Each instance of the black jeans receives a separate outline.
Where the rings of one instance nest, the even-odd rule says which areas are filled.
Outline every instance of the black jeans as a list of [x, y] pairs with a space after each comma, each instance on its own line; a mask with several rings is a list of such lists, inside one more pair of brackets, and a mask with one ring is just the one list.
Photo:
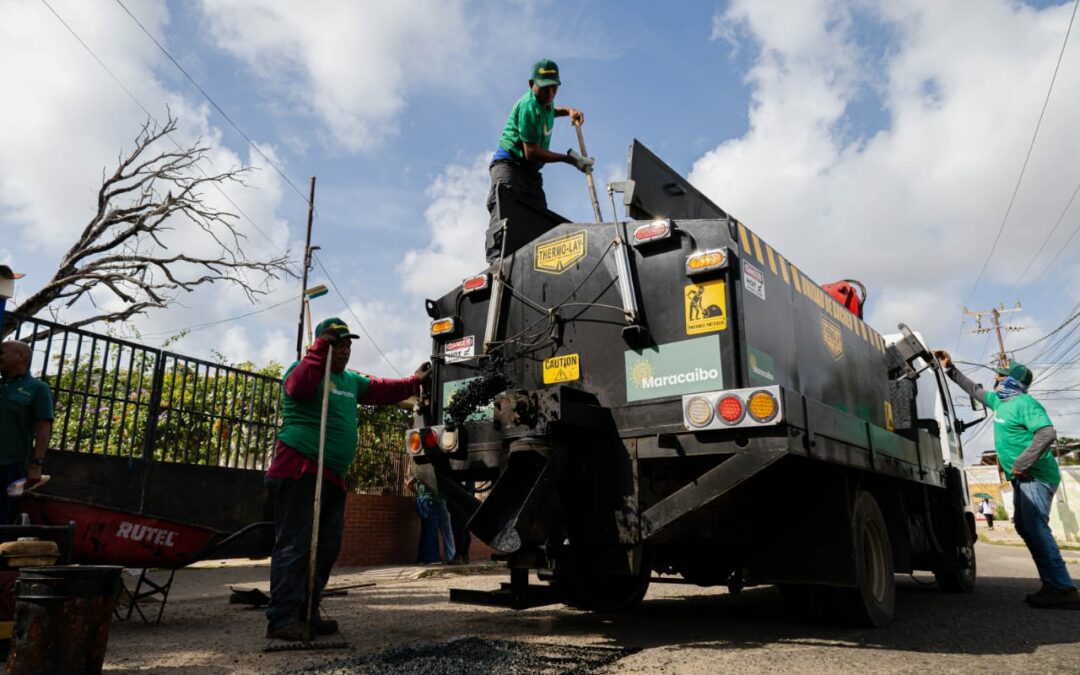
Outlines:
[[[301, 479], [267, 478], [266, 483], [270, 491], [274, 512], [275, 540], [271, 562], [270, 601], [265, 614], [272, 629], [296, 623], [302, 623], [306, 620], [309, 559], [312, 531], [315, 479], [314, 474], [306, 474]], [[328, 581], [330, 573], [340, 551], [343, 536], [346, 493], [336, 486], [324, 480], [322, 489], [313, 619], [319, 619], [319, 598]]]
[[486, 203], [490, 218], [489, 227], [486, 234], [486, 258], [489, 263], [498, 259], [501, 252], [502, 242], [502, 232], [499, 215], [496, 209], [496, 196], [499, 185], [505, 185], [513, 191], [516, 200], [546, 209], [547, 207], [546, 196], [543, 189], [543, 178], [539, 170], [528, 167], [517, 160], [503, 159], [495, 159], [489, 166], [491, 185]]

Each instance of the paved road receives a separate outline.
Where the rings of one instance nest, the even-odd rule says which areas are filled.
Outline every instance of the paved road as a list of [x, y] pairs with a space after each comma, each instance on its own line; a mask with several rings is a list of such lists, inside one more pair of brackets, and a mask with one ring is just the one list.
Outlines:
[[[1033, 565], [1023, 548], [979, 544], [979, 589], [970, 596], [949, 596], [907, 578], [898, 578], [896, 623], [886, 629], [866, 630], [803, 623], [789, 619], [774, 588], [750, 589], [735, 597], [718, 590], [676, 585], [655, 585], [638, 611], [623, 615], [597, 615], [555, 606], [522, 611], [448, 604], [447, 591], [450, 587], [494, 588], [501, 577], [487, 576], [414, 579], [397, 578], [328, 602], [326, 610], [341, 622], [344, 636], [353, 642], [357, 654], [465, 636], [579, 646], [618, 647], [637, 650], [598, 672], [664, 673], [761, 672], [952, 672], [975, 673], [1018, 672], [1080, 672], [1080, 612], [1032, 610], [1021, 601], [1036, 585]], [[270, 672], [316, 665], [351, 655], [347, 652], [297, 652], [263, 655], [261, 614], [224, 605], [224, 596], [208, 601], [191, 592], [199, 572], [188, 572], [189, 577], [178, 581], [191, 598], [169, 605], [164, 626], [153, 628], [132, 624], [114, 624], [106, 667], [107, 672], [197, 673]], [[1080, 555], [1069, 554], [1074, 577], [1080, 578]]]

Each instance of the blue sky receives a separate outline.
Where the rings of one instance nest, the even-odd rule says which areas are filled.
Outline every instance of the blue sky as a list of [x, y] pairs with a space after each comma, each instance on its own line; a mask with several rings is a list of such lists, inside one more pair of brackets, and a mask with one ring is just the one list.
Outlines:
[[[1080, 179], [1080, 144], [1073, 129], [1080, 114], [1080, 49], [1074, 29], [1015, 205], [987, 273], [972, 293], [1024, 161], [1072, 11], [1072, 3], [932, 0], [684, 3], [409, 1], [390, 3], [124, 0], [127, 7], [302, 191], [317, 174], [315, 241], [351, 312], [333, 295], [317, 300], [316, 314], [357, 314], [398, 371], [410, 372], [428, 349], [422, 300], [482, 267], [486, 165], [510, 105], [523, 93], [531, 63], [542, 55], [559, 61], [564, 84], [557, 100], [586, 112], [585, 136], [601, 182], [621, 177], [627, 146], [636, 136], [821, 283], [854, 276], [870, 286], [869, 318], [883, 333], [902, 320], [944, 345], [969, 361], [986, 361], [985, 339], [961, 330], [961, 309], [1024, 302], [1010, 345], [1034, 341], [1056, 326], [1080, 300], [1074, 231], [1080, 224], [1080, 203], [1069, 209], [1041, 255], [1034, 257]], [[48, 279], [71, 238], [87, 222], [101, 172], [133, 138], [144, 115], [39, 0], [9, 0], [0, 6], [0, 75], [10, 104], [0, 111], [0, 257], [29, 274], [20, 290], [27, 294]], [[179, 139], [210, 139], [213, 167], [253, 163], [252, 188], [231, 193], [271, 240], [248, 228], [251, 255], [301, 251], [306, 205], [225, 121], [112, 0], [48, 2], [156, 116], [168, 105], [180, 119]], [[295, 308], [284, 306], [184, 337], [173, 349], [203, 356], [214, 349], [234, 360], [290, 359]], [[293, 280], [253, 307], [238, 294], [212, 290], [182, 297], [182, 305], [132, 323], [152, 343], [178, 328], [231, 317], [287, 300], [299, 287]], [[544, 171], [550, 206], [574, 220], [592, 220], [584, 181], [578, 172], [559, 164]], [[1045, 395], [1062, 431], [1080, 432], [1080, 405], [1057, 392]], [[393, 373], [367, 339], [354, 350], [354, 366], [379, 374]], [[1068, 364], [1046, 388], [1074, 388], [1080, 372]], [[570, 127], [559, 124], [552, 144], [558, 150], [576, 143]], [[1038, 284], [1027, 283], [1065, 248]], [[1031, 259], [1033, 274], [1010, 288]], [[60, 314], [67, 319], [90, 310], [77, 306]], [[328, 280], [316, 269], [313, 284]]]

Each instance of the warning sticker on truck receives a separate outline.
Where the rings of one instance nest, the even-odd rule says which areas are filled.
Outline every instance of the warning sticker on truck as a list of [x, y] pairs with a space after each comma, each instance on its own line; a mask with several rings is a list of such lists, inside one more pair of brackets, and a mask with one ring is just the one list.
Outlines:
[[544, 360], [543, 365], [543, 380], [544, 384], [555, 384], [565, 382], [574, 381], [580, 379], [580, 359], [579, 354], [567, 354], [557, 356]]
[[686, 334], [693, 335], [718, 331], [726, 329], [727, 321], [725, 285], [724, 280], [716, 280], [698, 284], [691, 284], [686, 286], [684, 290], [685, 318]]
[[556, 274], [561, 274], [574, 264], [585, 257], [587, 250], [587, 232], [583, 230], [572, 234], [549, 241], [537, 243], [534, 248], [534, 269], [541, 272]]
[[743, 261], [743, 277], [745, 289], [762, 300], [766, 300], [765, 283], [765, 277], [763, 271], [746, 261]]
[[444, 354], [445, 363], [449, 364], [461, 362], [472, 359], [475, 355], [475, 336], [466, 336], [446, 343]]
[[824, 343], [829, 352], [835, 360], [839, 360], [844, 354], [843, 335], [840, 325], [830, 320], [823, 315], [820, 315], [821, 335]]

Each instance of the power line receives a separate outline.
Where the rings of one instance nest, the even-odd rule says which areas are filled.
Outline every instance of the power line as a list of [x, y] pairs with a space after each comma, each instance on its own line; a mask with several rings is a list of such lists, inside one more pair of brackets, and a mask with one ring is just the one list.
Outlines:
[[140, 333], [140, 337], [152, 337], [169, 336], [185, 332], [189, 333], [213, 327], [245, 318], [268, 311], [289, 303], [295, 302], [299, 297], [293, 297], [263, 308], [238, 315], [223, 319], [165, 331], [146, 333]]
[[[144, 113], [151, 120], [159, 127], [163, 126], [142, 102], [130, 90], [108, 66], [50, 4], [47, 0], [41, 1], [56, 18], [102, 68], [110, 77]], [[281, 250], [273, 241], [243, 209], [229, 196], [219, 184], [211, 182], [215, 189], [235, 208], [239, 211], [254, 229], [283, 256], [288, 259], [288, 253]], [[170, 133], [166, 135], [178, 150], [183, 151], [183, 148]], [[199, 165], [195, 164], [193, 166], [206, 178], [210, 178]], [[287, 260], [288, 264], [294, 261]]]
[[1024, 176], [1049, 102], [1075, 17], [1080, 4], [1080, 0], [1076, 0], [1051, 80], [1034, 132], [1009, 203], [1000, 225], [989, 253], [965, 302], [970, 301], [981, 281], [995, 252], [1014, 204]]
[[1042, 337], [1022, 347], [1010, 350], [1009, 351], [1014, 354], [1029, 348], [1048, 339], [1065, 328], [1068, 324], [1077, 319], [1080, 318], [1080, 311], [1063, 322], [1053, 330]]
[[301, 198], [307, 205], [308, 199], [304, 194], [288, 177], [258, 146], [231, 118], [217, 103], [194, 79], [170, 53], [146, 28], [125, 5], [122, 0], [116, 0], [117, 3], [169, 60], [187, 79], [211, 104], [240, 136], [248, 143], [250, 147], [272, 167], [275, 171]]
[[399, 377], [404, 377], [389, 359], [371, 335], [352, 309], [350, 303], [346, 300], [339, 287], [333, 279], [317, 255], [312, 254], [312, 257], [316, 262], [322, 271], [347, 310], [368, 339], [382, 358]]
[[[1005, 294], [1007, 296], [1011, 294], [1027, 274], [1030, 269], [1042, 253], [1048, 243], [1063, 221], [1065, 216], [1078, 194], [1080, 194], [1080, 183], [1078, 183], [1069, 199], [1059, 215], [1054, 225], [1044, 239], [1042, 243], [1023, 271]], [[1055, 262], [1060, 253], [1060, 248], [1058, 253], [1037, 278], [1040, 279], [1047, 269]], [[1071, 243], [1072, 236], [1068, 239]]]

